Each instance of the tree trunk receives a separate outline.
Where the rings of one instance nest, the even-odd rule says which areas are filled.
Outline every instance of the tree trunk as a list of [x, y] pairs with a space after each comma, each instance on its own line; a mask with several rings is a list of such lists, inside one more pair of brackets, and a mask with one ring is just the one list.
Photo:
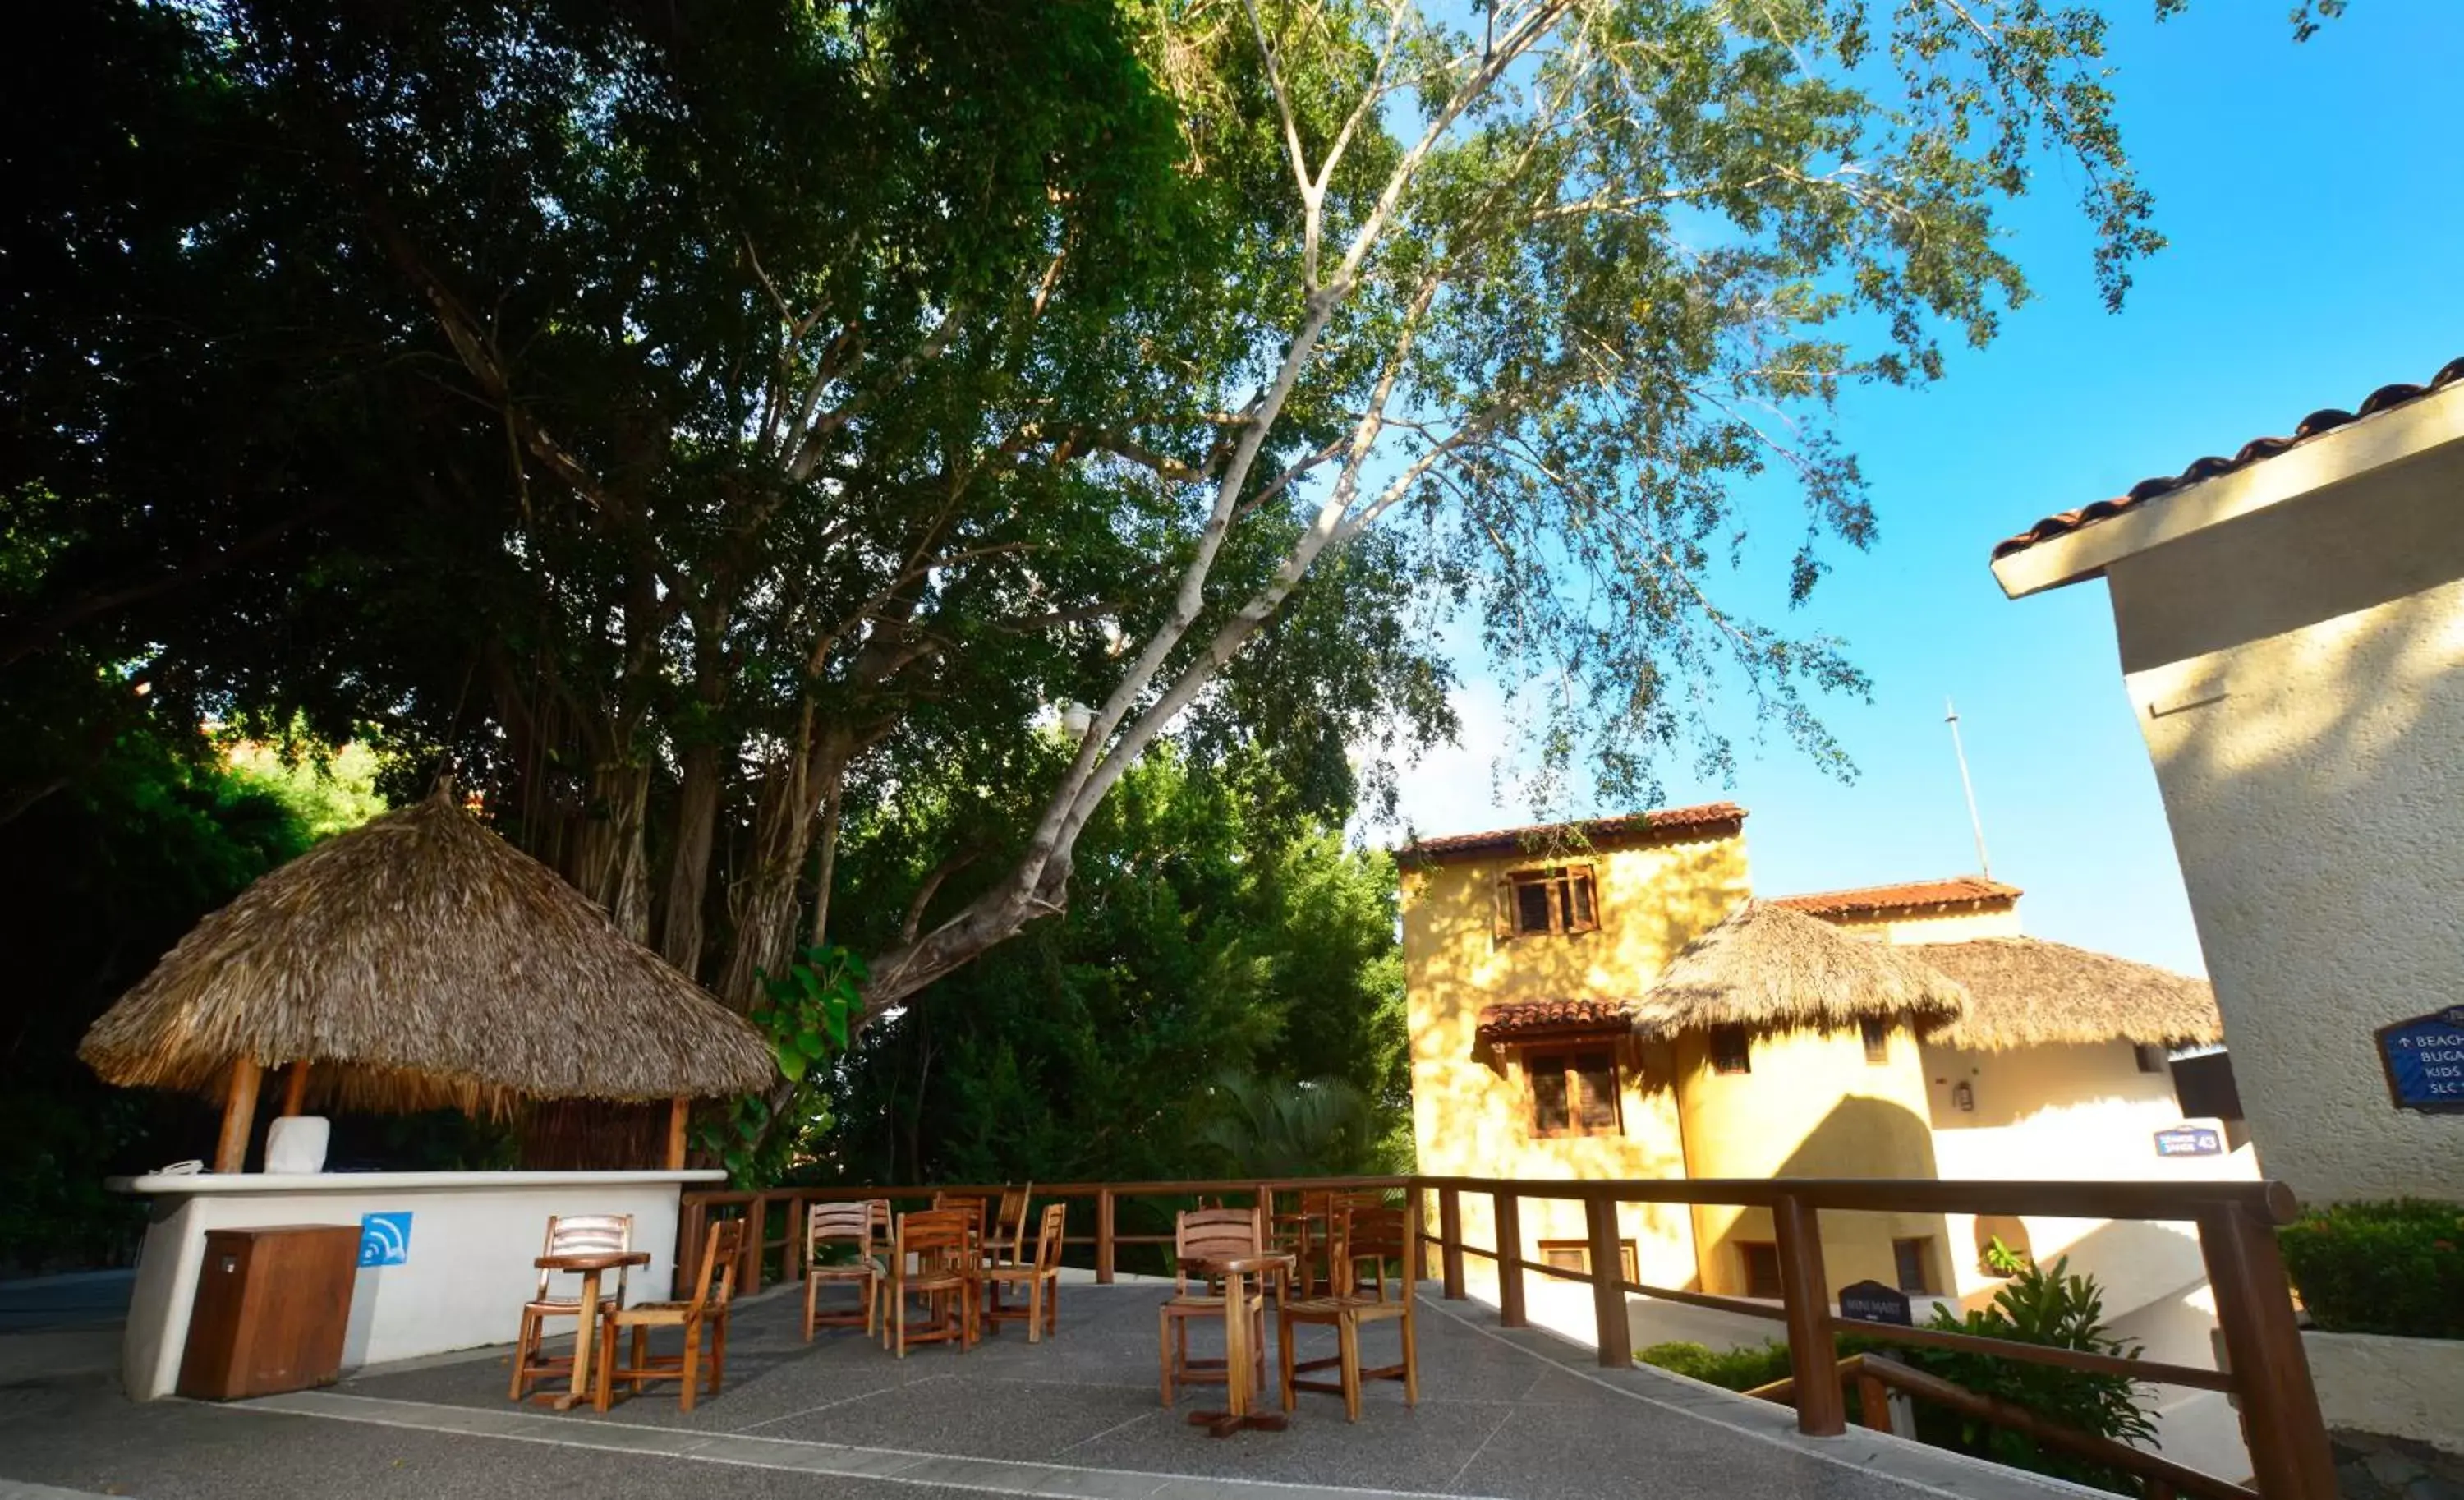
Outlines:
[[720, 796], [719, 751], [717, 745], [694, 744], [683, 752], [674, 841], [665, 896], [660, 951], [668, 960], [689, 976], [697, 976], [705, 939], [704, 909], [716, 816]]
[[796, 951], [801, 905], [797, 885], [811, 845], [819, 809], [828, 789], [843, 778], [851, 745], [847, 732], [835, 726], [816, 732], [808, 727], [796, 752], [782, 758], [762, 783], [757, 801], [754, 856], [749, 872], [733, 893], [732, 908], [736, 931], [717, 992], [723, 1003], [746, 1012], [759, 994], [762, 973], [782, 973]]
[[568, 872], [576, 887], [609, 912], [622, 932], [647, 943], [649, 936], [649, 885], [644, 835], [651, 771], [646, 764], [602, 763], [593, 768], [587, 802], [583, 809]]

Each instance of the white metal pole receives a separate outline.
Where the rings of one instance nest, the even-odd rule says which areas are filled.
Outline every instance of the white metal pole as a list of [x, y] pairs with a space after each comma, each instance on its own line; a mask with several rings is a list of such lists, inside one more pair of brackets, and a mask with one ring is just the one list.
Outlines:
[[1952, 701], [1946, 697], [1946, 721], [1949, 726], [1972, 828], [1978, 859], [1980, 874], [1990, 877], [1991, 871], [1987, 846], [1959, 728], [1960, 717]]

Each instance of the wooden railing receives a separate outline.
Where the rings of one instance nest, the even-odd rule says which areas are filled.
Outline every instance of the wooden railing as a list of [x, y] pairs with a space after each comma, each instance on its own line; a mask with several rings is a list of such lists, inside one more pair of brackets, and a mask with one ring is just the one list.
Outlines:
[[[1946, 1349], [2227, 1393], [2241, 1410], [2256, 1492], [2264, 1500], [2326, 1500], [2335, 1493], [2332, 1464], [2273, 1231], [2294, 1218], [2294, 1200], [2282, 1183], [2240, 1181], [2129, 1182], [1773, 1179], [1567, 1180], [1420, 1176], [1034, 1184], [1035, 1199], [1089, 1204], [1086, 1226], [1067, 1243], [1089, 1247], [1097, 1281], [1112, 1281], [1123, 1246], [1170, 1244], [1170, 1233], [1120, 1234], [1123, 1202], [1243, 1197], [1273, 1205], [1277, 1193], [1406, 1187], [1435, 1198], [1424, 1235], [1444, 1297], [1464, 1298], [1467, 1257], [1496, 1266], [1500, 1324], [1527, 1326], [1526, 1272], [1591, 1286], [1598, 1362], [1616, 1369], [1633, 1362], [1625, 1297], [1639, 1295], [1776, 1321], [1786, 1329], [1799, 1430], [1819, 1437], [1847, 1430], [1836, 1339], [1844, 1331], [1870, 1340]], [[2192, 1224], [2208, 1268], [2229, 1369], [2219, 1370], [1839, 1318], [1835, 1311], [1817, 1226], [1822, 1212], [2034, 1216]], [[1778, 1304], [1623, 1280], [1617, 1209], [1627, 1202], [1766, 1208], [1772, 1220], [1781, 1294]], [[779, 1277], [795, 1276], [794, 1229], [808, 1202], [884, 1197], [905, 1205], [927, 1202], [935, 1192], [992, 1197], [999, 1183], [943, 1186], [796, 1188], [759, 1193], [686, 1193], [679, 1248], [698, 1245], [711, 1217], [742, 1213], [755, 1220], [738, 1282], [749, 1290], [763, 1285], [771, 1252], [780, 1252]], [[1582, 1203], [1591, 1272], [1524, 1259], [1520, 1206], [1529, 1201]], [[1465, 1194], [1488, 1198], [1501, 1249], [1464, 1243], [1462, 1205]], [[2167, 1483], [2184, 1493], [2217, 1493]]]
[[[1894, 1391], [2033, 1438], [2038, 1443], [2139, 1478], [2142, 1500], [2175, 1500], [2186, 1495], [2201, 1500], [2251, 1500], [2252, 1490], [2106, 1437], [2055, 1423], [2011, 1401], [1985, 1395], [1880, 1355], [1859, 1354], [1838, 1361], [1837, 1368], [1839, 1386], [1858, 1390], [1859, 1413], [1866, 1427], [1894, 1432], [1888, 1399]], [[1796, 1380], [1793, 1377], [1744, 1392], [1749, 1397], [1793, 1404]]]

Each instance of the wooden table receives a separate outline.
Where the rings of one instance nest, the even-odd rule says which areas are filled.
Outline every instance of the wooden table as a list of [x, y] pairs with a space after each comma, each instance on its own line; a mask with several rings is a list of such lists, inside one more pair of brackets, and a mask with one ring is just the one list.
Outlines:
[[1281, 1411], [1254, 1412], [1250, 1382], [1255, 1354], [1250, 1348], [1250, 1323], [1246, 1307], [1246, 1277], [1255, 1273], [1288, 1277], [1297, 1258], [1287, 1250], [1247, 1256], [1191, 1259], [1186, 1268], [1206, 1276], [1221, 1278], [1224, 1284], [1227, 1410], [1195, 1412], [1187, 1419], [1191, 1424], [1205, 1426], [1213, 1437], [1222, 1438], [1244, 1429], [1284, 1431], [1288, 1420]]
[[539, 1256], [534, 1265], [540, 1269], [577, 1273], [583, 1280], [569, 1392], [556, 1396], [542, 1393], [532, 1399], [544, 1401], [564, 1412], [592, 1397], [590, 1363], [595, 1350], [602, 1275], [606, 1269], [648, 1266], [651, 1257], [645, 1251], [606, 1251]]

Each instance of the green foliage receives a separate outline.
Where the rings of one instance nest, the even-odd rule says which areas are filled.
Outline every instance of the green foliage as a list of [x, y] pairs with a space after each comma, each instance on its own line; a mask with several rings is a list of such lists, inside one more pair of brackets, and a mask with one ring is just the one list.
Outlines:
[[[100, 1179], [194, 1156], [211, 1139], [212, 1116], [191, 1098], [106, 1088], [73, 1054], [86, 1027], [205, 913], [224, 904], [258, 875], [307, 848], [306, 832], [273, 794], [220, 768], [201, 736], [164, 726], [117, 674], [53, 673], [5, 680], [58, 713], [48, 720], [9, 716], [25, 730], [0, 740], [0, 785], [20, 792], [15, 806], [0, 806], [0, 866], [16, 874], [0, 908], [0, 948], [9, 953], [11, 1004], [0, 1011], [0, 1268], [66, 1268], [125, 1260], [143, 1227], [142, 1208], [103, 1193]], [[0, 703], [23, 711], [28, 697], [0, 694]]]
[[352, 743], [329, 751], [317, 743], [282, 745], [242, 740], [230, 746], [225, 757], [234, 778], [277, 799], [315, 842], [353, 828], [386, 810], [386, 803], [376, 787], [379, 768], [375, 752], [365, 744]]
[[1219, 1074], [1209, 1091], [1217, 1111], [1200, 1123], [1197, 1143], [1221, 1155], [1209, 1174], [1232, 1177], [1351, 1176], [1376, 1170], [1380, 1143], [1376, 1114], [1366, 1093], [1341, 1078], [1263, 1079], [1235, 1070]]
[[[802, 949], [781, 975], [763, 975], [763, 992], [748, 1017], [769, 1041], [785, 1087], [769, 1094], [744, 1094], [705, 1114], [696, 1136], [701, 1150], [729, 1172], [732, 1184], [742, 1188], [775, 1182], [828, 1135], [833, 1122], [824, 1091], [826, 1069], [848, 1051], [853, 1024], [862, 1011], [861, 987], [868, 976], [862, 957], [839, 945], [818, 944]], [[786, 1128], [773, 1129], [773, 1120], [782, 1120]]]
[[2464, 1339], [2464, 1207], [2447, 1202], [2407, 1198], [2395, 1201], [2344, 1202], [2310, 1211], [2278, 1233], [2285, 1267], [2315, 1325], [2324, 1331]]
[[[2142, 1405], [2142, 1386], [2125, 1377], [2085, 1373], [1952, 1351], [1911, 1349], [1892, 1356], [1982, 1395], [2003, 1399], [2061, 1425], [2138, 1445], [2153, 1446], [2156, 1429]], [[1996, 1268], [2009, 1268], [2010, 1278], [1987, 1307], [1960, 1316], [1942, 1307], [1927, 1326], [1945, 1332], [2135, 1358], [2139, 1347], [2109, 1335], [2102, 1324], [2101, 1294], [2093, 1277], [2067, 1274], [2066, 1257], [2045, 1268], [2004, 1250]], [[2008, 1465], [2126, 1493], [2137, 1491], [2125, 1475], [2057, 1451], [2010, 1430], [1919, 1404], [1919, 1436], [1927, 1442]]]
[[[1069, 907], [868, 1027], [831, 1088], [840, 1131], [820, 1171], [852, 1180], [1158, 1180], [1214, 1175], [1230, 1161], [1307, 1160], [1324, 1168], [1397, 1165], [1396, 1137], [1408, 1137], [1408, 1072], [1393, 869], [1383, 854], [1346, 849], [1338, 831], [1296, 810], [1280, 783], [1262, 770], [1197, 769], [1166, 751], [1132, 771], [1082, 840]], [[946, 782], [903, 783], [895, 808], [869, 809], [848, 830], [841, 938], [854, 943], [899, 918], [922, 881], [982, 835], [985, 818], [965, 767]]]
[[1720, 1351], [1694, 1342], [1666, 1342], [1651, 1345], [1636, 1352], [1637, 1360], [1733, 1391], [1743, 1392], [1791, 1377], [1792, 1369], [1788, 1345], [1778, 1341], [1768, 1341], [1761, 1345]]
[[[2141, 1386], [2124, 1377], [2089, 1374], [1985, 1356], [1903, 1345], [1850, 1335], [1836, 1340], [1837, 1356], [1876, 1353], [1976, 1392], [2014, 1403], [2055, 1423], [2122, 1442], [2152, 1447], [2156, 1429], [2141, 1404]], [[2066, 1274], [2066, 1259], [2043, 1269], [1994, 1240], [1988, 1247], [1987, 1262], [2009, 1280], [1987, 1308], [1960, 1316], [1942, 1307], [1926, 1326], [1944, 1332], [2136, 1358], [2138, 1348], [2109, 1335], [2101, 1324], [2101, 1295], [2093, 1278]], [[2137, 1493], [2137, 1485], [2123, 1474], [2046, 1447], [2009, 1430], [1919, 1401], [1916, 1405], [1917, 1436], [1924, 1442], [1991, 1461], [2124, 1493]], [[1638, 1352], [1637, 1359], [1731, 1390], [1746, 1391], [1791, 1376], [1788, 1345], [1774, 1342], [1719, 1353], [1696, 1343], [1660, 1343]], [[1853, 1388], [1848, 1397], [1853, 1413], [1859, 1399]]]

